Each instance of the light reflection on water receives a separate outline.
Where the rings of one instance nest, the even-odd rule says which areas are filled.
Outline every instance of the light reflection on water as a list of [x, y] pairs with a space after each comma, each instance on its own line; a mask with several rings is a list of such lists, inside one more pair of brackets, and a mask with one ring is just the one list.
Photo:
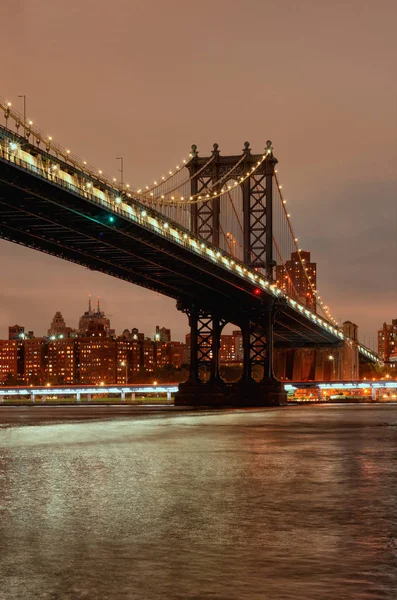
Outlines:
[[0, 599], [127, 599], [152, 600], [163, 599], [270, 600], [348, 598], [356, 599], [397, 598], [397, 406], [319, 406], [206, 414], [180, 414], [95, 421], [16, 426], [0, 429]]

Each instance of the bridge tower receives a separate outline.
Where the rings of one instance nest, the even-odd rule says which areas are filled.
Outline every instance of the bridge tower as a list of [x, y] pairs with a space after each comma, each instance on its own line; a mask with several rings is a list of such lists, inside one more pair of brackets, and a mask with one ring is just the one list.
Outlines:
[[[188, 316], [190, 328], [190, 369], [188, 381], [180, 386], [175, 398], [175, 405], [206, 406], [260, 406], [284, 404], [287, 398], [282, 385], [275, 377], [273, 370], [273, 330], [274, 322], [281, 300], [267, 296], [260, 304], [260, 308], [254, 308], [250, 311], [242, 311], [239, 307], [214, 305], [210, 295], [206, 298], [197, 298], [189, 306], [178, 303], [178, 308]], [[251, 176], [245, 179], [241, 184], [243, 216], [243, 243], [244, 261], [247, 266], [264, 269], [269, 280], [273, 280], [275, 262], [273, 258], [273, 226], [272, 222], [273, 180], [277, 160], [273, 155], [271, 144], [269, 140], [265, 150], [266, 157], [251, 154], [248, 141], [244, 145], [243, 156], [221, 156], [217, 144], [213, 145], [212, 157], [199, 157], [196, 146], [192, 146], [191, 159], [187, 166], [191, 176], [191, 195], [206, 194], [208, 190], [217, 191], [214, 185], [227, 185], [227, 179], [221, 179], [232, 170], [235, 181], [245, 176], [253, 167], [257, 167]], [[229, 322], [241, 329], [243, 342], [243, 367], [240, 382], [226, 383], [221, 379], [219, 369], [219, 357], [222, 329]], [[191, 228], [194, 233], [218, 247], [220, 240], [220, 197], [191, 205]], [[260, 376], [254, 377], [259, 368]]]
[[[241, 185], [243, 208], [244, 261], [247, 266], [265, 269], [268, 278], [273, 280], [273, 273], [276, 263], [273, 257], [273, 182], [275, 167], [278, 161], [273, 155], [271, 143], [269, 140], [265, 150], [266, 158], [250, 177], [246, 178]], [[192, 146], [191, 159], [187, 166], [189, 170], [191, 179], [191, 195], [205, 194], [210, 186], [215, 192], [214, 186], [216, 182], [222, 181], [222, 185], [227, 185], [227, 180], [222, 178], [232, 171], [235, 181], [246, 174], [261, 161], [263, 155], [253, 155], [248, 142], [244, 142], [243, 161], [241, 156], [221, 156], [217, 143], [213, 145], [212, 157], [199, 157], [196, 145]], [[220, 235], [220, 197], [191, 205], [191, 232], [219, 247]]]

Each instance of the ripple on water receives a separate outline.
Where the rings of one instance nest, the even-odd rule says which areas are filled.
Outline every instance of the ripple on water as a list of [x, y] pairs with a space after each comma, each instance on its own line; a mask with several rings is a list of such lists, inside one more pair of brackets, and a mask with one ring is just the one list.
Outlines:
[[397, 407], [384, 406], [326, 407], [317, 406], [257, 411], [234, 411], [212, 414], [189, 414], [45, 424], [7, 428], [0, 430], [0, 600], [28, 599], [179, 599], [244, 600], [335, 599], [336, 595], [351, 599], [395, 599], [397, 595]]

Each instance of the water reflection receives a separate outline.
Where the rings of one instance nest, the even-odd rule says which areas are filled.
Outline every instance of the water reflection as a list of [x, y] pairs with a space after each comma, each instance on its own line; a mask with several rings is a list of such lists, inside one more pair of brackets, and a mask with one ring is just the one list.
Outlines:
[[233, 411], [223, 414], [185, 414], [159, 417], [139, 417], [97, 421], [16, 426], [0, 429], [0, 490], [1, 524], [0, 599], [67, 598], [156, 599], [218, 599], [222, 600], [316, 598], [396, 598], [397, 585], [397, 509], [397, 406], [321, 406], [255, 411]]

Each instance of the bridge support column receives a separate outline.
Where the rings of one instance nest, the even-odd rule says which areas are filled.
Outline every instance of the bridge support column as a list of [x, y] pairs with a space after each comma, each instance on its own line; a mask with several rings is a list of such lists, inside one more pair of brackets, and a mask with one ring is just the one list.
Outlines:
[[4, 402], [4, 396], [2, 395], [0, 395], [0, 404], [3, 404]]
[[42, 397], [41, 403], [44, 404], [46, 403], [47, 397], [48, 396], [44, 395]]
[[230, 386], [229, 395], [229, 401], [232, 406], [273, 406], [287, 404], [287, 394], [282, 383], [275, 378], [273, 370], [273, 330], [275, 314], [277, 308], [275, 303], [263, 308], [259, 316], [246, 316], [241, 326], [242, 330], [244, 355], [243, 370], [243, 375], [240, 381]]
[[167, 403], [170, 403], [171, 401], [171, 392], [169, 391], [167, 391]]
[[76, 395], [76, 400], [79, 405], [81, 402], [81, 392], [77, 392]]
[[219, 356], [221, 332], [225, 322], [216, 311], [205, 310], [193, 305], [187, 308], [178, 305], [178, 309], [186, 313], [189, 319], [190, 331], [190, 361], [189, 376], [188, 381], [179, 385], [179, 389], [175, 397], [175, 405], [204, 406], [224, 406], [226, 402], [226, 387], [220, 377], [219, 370]]
[[134, 402], [135, 402], [136, 397], [135, 392], [132, 392], [131, 395], [131, 401]]
[[238, 383], [226, 384], [221, 380], [219, 372], [219, 355], [221, 331], [226, 321], [220, 318], [216, 311], [206, 311], [195, 306], [181, 309], [189, 316], [190, 332], [190, 369], [188, 381], [179, 385], [179, 389], [175, 397], [175, 405], [220, 407], [229, 406], [270, 406], [286, 404], [287, 396], [282, 383], [275, 379], [273, 372], [273, 328], [275, 313], [278, 308], [274, 301], [271, 305], [262, 307], [259, 314], [230, 319], [234, 323], [239, 321], [242, 330], [244, 354], [242, 378]]
[[34, 405], [35, 403], [35, 395], [32, 391], [31, 396], [31, 401]]
[[88, 393], [87, 396], [87, 402], [90, 403], [91, 401], [91, 393]]
[[121, 390], [121, 402], [124, 403], [125, 403], [125, 390]]

